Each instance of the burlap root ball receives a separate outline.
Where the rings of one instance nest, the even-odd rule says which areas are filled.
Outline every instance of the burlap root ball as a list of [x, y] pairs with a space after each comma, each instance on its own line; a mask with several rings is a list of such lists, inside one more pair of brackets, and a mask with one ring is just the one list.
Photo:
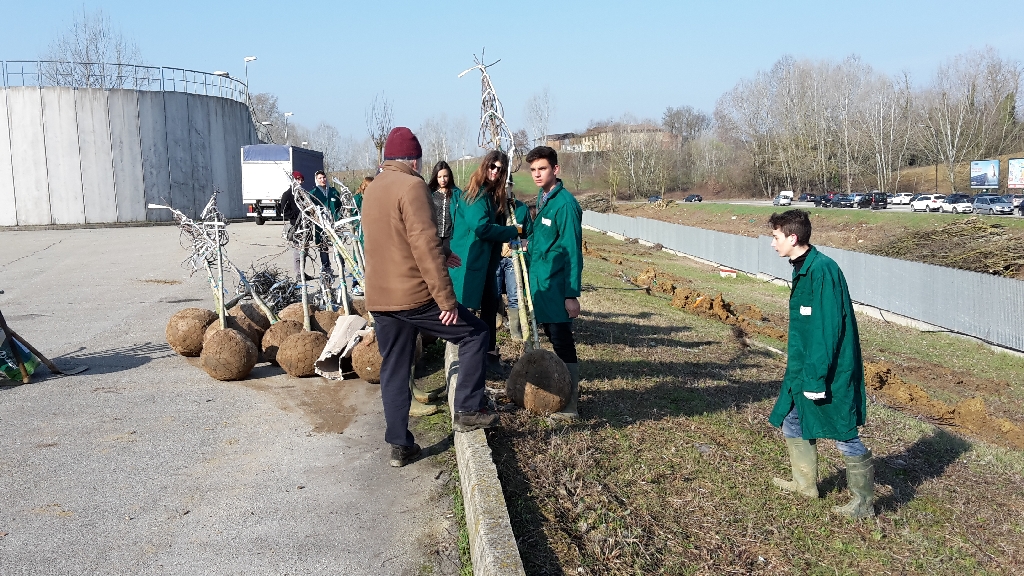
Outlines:
[[[304, 319], [301, 303], [293, 303], [283, 309], [278, 315], [281, 320], [294, 320], [303, 323]], [[310, 304], [309, 309], [311, 317], [315, 314], [315, 307]]]
[[[242, 317], [226, 315], [225, 320], [228, 329], [233, 329], [238, 331], [245, 336], [255, 345], [261, 342], [263, 333], [258, 327], [243, 316]], [[215, 331], [220, 330], [219, 318], [207, 328], [205, 339], [208, 339]]]
[[344, 312], [330, 311], [317, 311], [311, 319], [311, 326], [314, 331], [318, 331], [330, 336], [337, 320]]
[[249, 320], [263, 331], [270, 329], [271, 323], [260, 308], [254, 304], [246, 302], [237, 305], [228, 312], [234, 316], [244, 315]]
[[209, 310], [194, 308], [186, 308], [172, 315], [165, 330], [167, 341], [174, 351], [184, 356], [191, 357], [199, 356], [202, 349], [206, 329], [212, 323], [218, 320], [217, 314]]
[[327, 344], [327, 337], [322, 333], [314, 331], [310, 332], [302, 331], [288, 337], [281, 343], [277, 353], [277, 362], [289, 375], [297, 377], [306, 377], [315, 375], [314, 364]]
[[568, 401], [571, 385], [571, 378], [567, 367], [553, 352], [540, 349], [525, 352], [513, 367], [506, 384], [506, 391], [509, 398], [518, 405], [536, 414], [546, 416], [563, 409]]
[[354, 315], [365, 316], [367, 312], [365, 301], [365, 297], [361, 296], [352, 296], [350, 302], [350, 312]]
[[234, 329], [221, 330], [217, 322], [217, 329], [207, 338], [200, 356], [202, 368], [214, 379], [225, 381], [245, 379], [257, 362], [258, 350], [251, 340], [240, 332]]
[[280, 345], [290, 336], [303, 331], [303, 326], [301, 322], [297, 322], [293, 320], [282, 320], [271, 326], [264, 334], [262, 341], [262, 350], [264, 360], [274, 364], [278, 363], [276, 359]]
[[351, 354], [353, 369], [359, 377], [367, 382], [376, 384], [380, 382], [380, 372], [383, 359], [379, 351], [378, 343], [375, 336], [375, 332], [371, 332], [368, 336], [355, 346]]

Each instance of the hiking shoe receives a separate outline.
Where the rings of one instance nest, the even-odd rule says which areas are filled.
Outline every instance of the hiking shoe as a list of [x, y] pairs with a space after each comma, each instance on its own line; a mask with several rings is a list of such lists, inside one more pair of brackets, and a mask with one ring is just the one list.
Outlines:
[[484, 408], [478, 411], [456, 412], [453, 419], [453, 428], [459, 432], [468, 432], [483, 428], [490, 428], [496, 426], [499, 422], [499, 417], [497, 413], [487, 408]]
[[392, 445], [391, 448], [390, 465], [393, 467], [401, 467], [415, 459], [421, 452], [421, 447], [415, 443], [411, 446]]

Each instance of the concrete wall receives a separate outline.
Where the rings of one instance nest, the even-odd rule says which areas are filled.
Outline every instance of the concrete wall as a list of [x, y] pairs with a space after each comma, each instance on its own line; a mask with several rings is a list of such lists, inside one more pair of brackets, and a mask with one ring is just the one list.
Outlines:
[[185, 93], [43, 87], [0, 88], [0, 226], [155, 221], [171, 220], [167, 210], [146, 210], [147, 203], [168, 204], [195, 218], [201, 212], [215, 187], [221, 191], [217, 206], [229, 218], [245, 217], [241, 196], [240, 146], [259, 143], [245, 104], [229, 99]]

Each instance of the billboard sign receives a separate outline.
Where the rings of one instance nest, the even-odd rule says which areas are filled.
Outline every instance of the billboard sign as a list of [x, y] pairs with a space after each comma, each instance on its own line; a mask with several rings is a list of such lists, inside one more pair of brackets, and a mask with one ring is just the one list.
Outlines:
[[1017, 159], [1009, 159], [1008, 164], [1008, 188], [1015, 189], [1024, 188], [1024, 158], [1019, 158]]
[[999, 188], [999, 160], [980, 160], [971, 162], [970, 177], [970, 182], [971, 188]]

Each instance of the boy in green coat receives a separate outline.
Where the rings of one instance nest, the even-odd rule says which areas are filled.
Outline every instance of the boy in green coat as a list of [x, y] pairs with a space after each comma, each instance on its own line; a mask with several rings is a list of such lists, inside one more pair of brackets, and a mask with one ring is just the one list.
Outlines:
[[538, 213], [527, 228], [530, 289], [537, 323], [541, 325], [556, 354], [568, 367], [571, 377], [570, 401], [561, 412], [552, 414], [551, 419], [555, 421], [570, 421], [578, 419], [579, 373], [578, 361], [571, 323], [580, 313], [579, 300], [583, 262], [582, 249], [582, 211], [577, 201], [558, 178], [560, 170], [555, 150], [547, 146], [539, 146], [530, 151], [526, 157], [535, 184], [540, 187], [537, 203]]
[[817, 499], [817, 452], [816, 439], [827, 438], [834, 440], [847, 465], [847, 482], [853, 498], [846, 506], [834, 507], [833, 511], [855, 519], [873, 516], [873, 466], [871, 453], [860, 440], [857, 428], [866, 422], [866, 394], [857, 324], [845, 278], [837, 263], [810, 245], [811, 223], [807, 212], [795, 209], [772, 215], [769, 221], [773, 236], [772, 246], [781, 257], [789, 258], [794, 268], [791, 291], [787, 366], [779, 397], [769, 418], [772, 425], [781, 427], [790, 456], [793, 480], [773, 479], [777, 487]]
[[[326, 173], [322, 170], [318, 170], [315, 174], [315, 181], [316, 185], [313, 189], [309, 191], [310, 196], [317, 202], [328, 209], [333, 219], [337, 220], [340, 214], [341, 204], [340, 193], [332, 186], [328, 187]], [[323, 271], [329, 275], [333, 276], [333, 271], [330, 259], [330, 250], [321, 250], [320, 255]], [[318, 244], [323, 241], [323, 233], [318, 228], [314, 235], [314, 242]], [[342, 271], [342, 276], [344, 276], [344, 260], [341, 261]]]

